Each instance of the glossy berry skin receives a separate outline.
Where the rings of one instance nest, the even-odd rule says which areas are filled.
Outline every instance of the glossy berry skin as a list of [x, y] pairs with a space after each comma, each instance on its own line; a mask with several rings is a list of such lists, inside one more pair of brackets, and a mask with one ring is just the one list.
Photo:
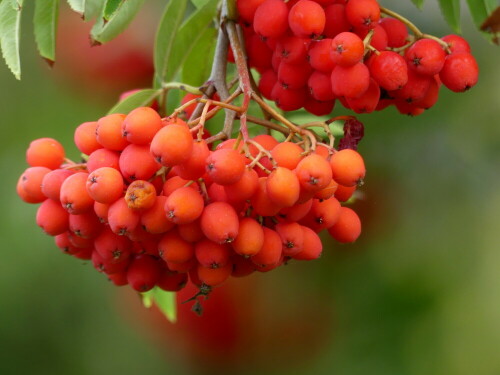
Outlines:
[[143, 255], [135, 258], [130, 264], [127, 270], [127, 281], [134, 290], [141, 292], [146, 292], [154, 287], [160, 278], [161, 270], [159, 262], [147, 255]]
[[332, 48], [331, 57], [334, 64], [342, 66], [351, 66], [357, 63], [362, 60], [364, 53], [364, 46], [363, 42], [360, 37], [353, 33], [349, 32], [344, 32], [339, 34], [333, 38], [331, 48]]
[[162, 126], [161, 118], [156, 111], [149, 107], [139, 107], [130, 112], [125, 118], [122, 124], [122, 136], [126, 138], [128, 142], [139, 145], [146, 145], [150, 143], [156, 133]]
[[64, 161], [65, 154], [64, 149], [59, 142], [51, 138], [41, 138], [31, 142], [26, 152], [26, 162], [32, 167], [45, 167], [51, 169], [57, 169]]
[[97, 141], [96, 136], [97, 122], [85, 122], [80, 125], [75, 129], [74, 138], [74, 142], [78, 149], [84, 154], [89, 155], [94, 151], [102, 147]]
[[350, 149], [344, 149], [334, 154], [331, 158], [330, 163], [332, 171], [332, 176], [335, 181], [344, 186], [354, 186], [360, 183], [365, 176], [366, 171], [363, 159], [359, 153]]
[[450, 50], [452, 54], [459, 53], [471, 53], [471, 48], [468, 42], [463, 38], [457, 35], [451, 34], [440, 38], [447, 43]]
[[296, 36], [313, 38], [319, 35], [321, 35], [324, 29], [326, 20], [323, 8], [316, 2], [308, 0], [299, 0], [290, 10], [288, 18], [288, 22], [291, 30]]
[[94, 201], [88, 193], [86, 187], [88, 176], [88, 174], [83, 172], [78, 172], [68, 177], [61, 186], [60, 195], [60, 201], [64, 208], [71, 214], [76, 215], [84, 213], [93, 208]]
[[407, 64], [402, 56], [392, 51], [384, 51], [377, 55], [373, 55], [370, 59], [369, 67], [372, 78], [383, 88], [390, 91], [399, 89], [407, 83], [408, 79], [408, 71]]
[[339, 218], [335, 225], [328, 229], [329, 234], [340, 243], [350, 243], [355, 241], [359, 236], [361, 232], [361, 222], [357, 214], [351, 209], [347, 207], [342, 207]]
[[420, 39], [407, 49], [405, 54], [405, 58], [408, 62], [409, 68], [422, 75], [433, 76], [441, 71], [445, 62], [446, 53], [441, 45], [437, 41], [429, 39]]
[[229, 204], [225, 202], [215, 202], [206, 206], [201, 216], [201, 228], [206, 237], [212, 241], [220, 244], [233, 242], [238, 234], [239, 223], [238, 216], [234, 208]]
[[60, 190], [61, 186], [65, 179], [74, 173], [73, 171], [64, 169], [56, 169], [46, 174], [43, 178], [41, 185], [41, 190], [43, 194], [48, 198], [55, 200], [59, 200], [60, 194]]
[[325, 20], [324, 35], [328, 38], [332, 38], [339, 34], [339, 33], [348, 31], [352, 28], [347, 18], [345, 12], [345, 5], [341, 4], [334, 4], [328, 5], [325, 9]]
[[456, 92], [462, 92], [466, 91], [475, 85], [478, 82], [479, 68], [475, 59], [470, 53], [456, 53], [446, 57], [446, 60], [443, 68], [439, 75], [442, 82], [449, 90]]
[[380, 24], [385, 30], [387, 34], [388, 40], [388, 47], [394, 48], [398, 48], [404, 46], [407, 42], [408, 35], [408, 31], [406, 25], [401, 21], [397, 19], [389, 17], [385, 17], [380, 20]]
[[241, 17], [247, 22], [251, 23], [253, 21], [255, 13], [260, 4], [261, 4], [266, 0], [238, 0], [236, 3], [237, 9], [240, 16]]
[[41, 227], [47, 235], [55, 236], [63, 233], [68, 230], [69, 216], [66, 210], [61, 206], [60, 202], [50, 199], [46, 199], [40, 206], [37, 211], [36, 218], [37, 225]]
[[364, 29], [371, 29], [375, 27], [378, 22], [380, 18], [380, 9], [378, 4], [376, 0], [349, 0], [346, 5], [345, 10], [347, 19], [355, 28]]
[[278, 38], [286, 33], [288, 26], [288, 9], [286, 4], [281, 0], [266, 0], [256, 9], [254, 19], [254, 29], [256, 33], [266, 38]]
[[120, 151], [124, 149], [129, 143], [126, 139], [122, 137], [122, 125], [125, 115], [121, 114], [112, 114], [101, 118], [97, 122], [96, 134], [96, 138], [99, 144], [109, 150]]
[[231, 149], [221, 149], [213, 152], [206, 160], [206, 171], [207, 173], [213, 181], [221, 185], [228, 185], [236, 183], [240, 179], [244, 172], [245, 168], [245, 163], [242, 156], [235, 150]]
[[359, 97], [368, 89], [370, 82], [370, 74], [368, 69], [365, 64], [360, 62], [349, 67], [337, 66], [333, 69], [331, 76], [332, 90], [336, 96], [343, 96], [353, 98]]
[[193, 146], [193, 140], [190, 131], [186, 126], [175, 124], [164, 127], [155, 134], [150, 146], [150, 150], [157, 162], [165, 166], [169, 167], [177, 165], [187, 161], [189, 159]]
[[303, 246], [302, 251], [294, 255], [293, 254], [293, 258], [297, 260], [312, 260], [317, 259], [321, 256], [323, 248], [321, 240], [317, 234], [311, 229], [305, 226], [302, 226], [303, 236]]
[[312, 42], [310, 48], [308, 52], [308, 60], [312, 68], [318, 71], [326, 73], [330, 73], [335, 65], [331, 57], [332, 39], [324, 39]]

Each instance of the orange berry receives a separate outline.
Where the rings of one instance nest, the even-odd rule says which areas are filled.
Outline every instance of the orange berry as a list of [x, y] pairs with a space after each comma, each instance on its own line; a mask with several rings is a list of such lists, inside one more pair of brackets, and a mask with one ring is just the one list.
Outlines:
[[236, 203], [243, 202], [249, 199], [253, 196], [257, 189], [259, 184], [259, 178], [256, 171], [253, 169], [245, 168], [244, 172], [240, 179], [236, 182], [234, 184], [226, 185], [224, 187], [228, 201], [232, 203]]
[[341, 206], [339, 202], [336, 198], [332, 197], [328, 199], [320, 201], [321, 200], [314, 199], [311, 209], [307, 215], [303, 220], [302, 223], [317, 232], [330, 227], [336, 223], [339, 218]]
[[185, 287], [187, 283], [188, 279], [187, 274], [183, 273], [172, 272], [166, 268], [163, 269], [157, 282], [157, 286], [165, 291], [169, 291], [174, 292], [179, 291]]
[[221, 185], [228, 185], [236, 183], [242, 176], [245, 170], [245, 162], [243, 156], [233, 149], [222, 149], [212, 152], [206, 160], [206, 170], [209, 177], [215, 182]]
[[291, 207], [284, 208], [280, 211], [278, 216], [283, 219], [290, 222], [295, 222], [299, 221], [304, 217], [305, 217], [310, 210], [312, 206], [312, 198], [302, 203], [298, 203]]
[[263, 268], [268, 266], [275, 265], [280, 262], [282, 254], [282, 243], [281, 238], [277, 232], [273, 230], [263, 226], [264, 238], [263, 244], [261, 250], [250, 258], [255, 265], [259, 268]]
[[37, 211], [36, 217], [36, 221], [37, 225], [41, 227], [44, 231], [46, 233], [51, 236], [55, 236], [63, 233], [68, 230], [68, 224], [69, 220], [68, 218], [68, 214], [61, 205], [59, 201], [56, 201], [51, 199], [47, 199], [40, 205]]
[[94, 211], [98, 217], [101, 223], [107, 223], [108, 213], [110, 205], [111, 204], [105, 204], [95, 201], [94, 204]]
[[333, 155], [330, 161], [333, 179], [340, 184], [346, 186], [354, 186], [360, 184], [365, 176], [366, 171], [363, 159], [359, 153], [351, 149], [344, 149], [339, 151]]
[[320, 257], [322, 253], [322, 249], [323, 249], [321, 240], [317, 234], [311, 229], [302, 225], [304, 243], [303, 241], [303, 250], [293, 256], [294, 259], [299, 260], [312, 260], [316, 259]]
[[298, 164], [303, 158], [302, 153], [304, 150], [298, 145], [294, 143], [290, 142], [283, 142], [278, 144], [271, 150], [271, 154], [278, 166], [290, 169], [291, 170], [295, 169]]
[[151, 142], [150, 151], [157, 162], [165, 166], [170, 167], [180, 164], [187, 161], [191, 154], [193, 146], [193, 138], [188, 128], [181, 125], [173, 124], [165, 127], [158, 131]]
[[75, 129], [74, 138], [74, 142], [79, 151], [84, 154], [89, 155], [93, 152], [102, 147], [97, 140], [96, 136], [97, 122], [85, 122], [80, 125]]
[[200, 220], [198, 219], [190, 223], [176, 226], [179, 234], [183, 239], [189, 242], [195, 243], [205, 238], [205, 236], [201, 228]]
[[344, 186], [339, 184], [336, 191], [334, 195], [340, 202], [345, 202], [349, 200], [352, 196], [356, 190], [356, 186], [349, 186], [351, 187]]
[[277, 205], [283, 207], [291, 207], [297, 202], [300, 192], [300, 184], [296, 174], [292, 171], [283, 167], [278, 167], [267, 177], [266, 186], [267, 194], [272, 201]]
[[332, 179], [327, 187], [319, 191], [314, 194], [314, 198], [322, 200], [328, 199], [334, 195], [338, 187], [338, 183], [334, 180]]
[[220, 244], [233, 242], [238, 234], [239, 222], [238, 215], [232, 206], [224, 202], [214, 202], [205, 207], [201, 216], [201, 228], [206, 237], [212, 241]]
[[122, 262], [128, 259], [131, 253], [132, 247], [132, 243], [127, 237], [123, 236], [119, 236], [112, 231], [107, 225], [101, 232], [94, 242], [94, 246], [97, 253], [105, 260], [111, 262], [117, 263]]
[[41, 200], [37, 199], [40, 197], [30, 195], [27, 191], [24, 190], [22, 182], [22, 176], [20, 176], [17, 183], [16, 187], [16, 191], [18, 195], [24, 202], [33, 204], [35, 203], [39, 203], [44, 200], [45, 200], [46, 196], [43, 196]]
[[226, 192], [223, 185], [220, 185], [216, 183], [212, 183], [208, 188], [207, 191], [210, 203], [211, 202], [228, 202], [228, 200]]
[[252, 196], [250, 201], [255, 213], [255, 214], [263, 216], [273, 216], [277, 214], [283, 206], [278, 205], [271, 200], [267, 192], [267, 177], [262, 177], [258, 180], [259, 184], [257, 189], [254, 195]]
[[152, 156], [148, 146], [139, 146], [134, 144], [130, 144], [122, 152], [119, 159], [119, 164], [121, 172], [126, 180], [130, 181], [139, 180], [147, 180], [153, 177], [155, 174], [161, 167]]
[[74, 173], [73, 171], [64, 169], [56, 169], [46, 174], [43, 178], [41, 186], [42, 193], [48, 198], [55, 200], [59, 200], [60, 196], [60, 190], [61, 186], [65, 179]]
[[192, 150], [190, 155], [188, 159], [184, 162], [175, 166], [173, 169], [176, 174], [181, 177], [188, 180], [195, 180], [202, 177], [205, 173], [206, 158], [210, 155], [210, 151], [206, 142], [202, 140], [203, 141], [194, 141]]
[[87, 161], [87, 169], [90, 174], [97, 169], [104, 167], [108, 167], [113, 168], [119, 170], [119, 165], [120, 153], [103, 148], [101, 148], [91, 153]]
[[30, 199], [34, 203], [39, 203], [44, 201], [47, 197], [43, 194], [42, 187], [42, 183], [44, 178], [51, 170], [45, 167], [31, 167], [27, 168], [20, 178], [21, 186], [22, 189]]
[[149, 107], [140, 107], [131, 111], [125, 118], [122, 124], [122, 136], [126, 138], [128, 142], [138, 145], [146, 145], [150, 143], [155, 135], [163, 126], [161, 118], [155, 110]]
[[174, 227], [174, 223], [167, 219], [164, 208], [167, 197], [163, 196], [157, 196], [154, 202], [152, 207], [142, 213], [140, 218], [141, 224], [146, 231], [150, 233], [157, 234], [165, 233], [170, 230]]
[[312, 192], [314, 193], [327, 187], [332, 179], [332, 171], [328, 162], [322, 157], [316, 154], [311, 154], [302, 160], [297, 166], [295, 171], [299, 180], [302, 189], [308, 192]]
[[103, 167], [95, 170], [89, 174], [86, 183], [86, 189], [91, 198], [100, 203], [110, 204], [114, 202], [118, 199], [123, 196], [124, 184], [123, 177], [119, 171], [110, 167]]
[[361, 222], [358, 216], [352, 209], [345, 207], [341, 207], [340, 215], [337, 221], [333, 226], [328, 229], [329, 234], [335, 239], [339, 242], [344, 243], [349, 243], [354, 242], [358, 238], [361, 233]]
[[[265, 149], [269, 151], [273, 149], [279, 143], [275, 138], [270, 135], [266, 134], [262, 134], [254, 137], [252, 140], [260, 145]], [[255, 146], [251, 144], [249, 146], [250, 153], [255, 157], [259, 152], [259, 151], [256, 146]]]
[[108, 150], [119, 151], [123, 150], [129, 143], [126, 138], [122, 137], [122, 124], [126, 115], [120, 114], [111, 114], [101, 118], [97, 121], [96, 136], [98, 143]]
[[160, 277], [161, 268], [159, 261], [148, 255], [141, 255], [132, 260], [126, 272], [128, 282], [133, 289], [140, 292], [145, 292], [153, 288], [156, 284]]
[[281, 239], [282, 245], [282, 251], [285, 256], [292, 256], [302, 251], [304, 239], [302, 227], [298, 223], [294, 222], [284, 222], [276, 225], [276, 231], [279, 235]]
[[78, 172], [68, 177], [61, 186], [60, 195], [60, 201], [64, 208], [71, 214], [76, 215], [84, 213], [93, 208], [94, 201], [87, 191], [86, 184], [89, 174], [84, 172]]
[[150, 208], [154, 205], [156, 198], [156, 190], [153, 184], [147, 181], [141, 180], [136, 180], [129, 185], [126, 192], [125, 197], [128, 207], [134, 210], [146, 210]]
[[110, 227], [115, 234], [121, 235], [125, 235], [135, 230], [135, 229], [139, 223], [140, 218], [138, 213], [136, 211], [129, 208], [125, 198], [120, 198], [110, 206], [108, 213], [108, 220]]
[[72, 233], [81, 238], [88, 239], [92, 239], [98, 236], [101, 231], [103, 227], [95, 213], [91, 211], [78, 215], [69, 215], [69, 228]]
[[230, 277], [232, 270], [232, 264], [228, 263], [226, 266], [218, 268], [208, 268], [201, 266], [203, 265], [198, 265], [197, 272], [200, 280], [207, 285], [214, 287], [220, 285]]
[[262, 247], [264, 242], [264, 232], [261, 225], [254, 219], [247, 217], [240, 220], [238, 234], [232, 244], [233, 249], [237, 254], [248, 257], [252, 256], [258, 253]]
[[28, 164], [32, 167], [45, 167], [51, 169], [57, 169], [63, 164], [65, 156], [64, 148], [59, 142], [51, 138], [41, 138], [31, 142], [26, 153], [26, 159]]
[[170, 194], [166, 200], [165, 207], [166, 217], [172, 222], [176, 224], [186, 224], [194, 221], [202, 214], [204, 207], [204, 200], [199, 192], [189, 187], [181, 187]]
[[180, 264], [188, 262], [192, 257], [193, 259], [195, 249], [192, 243], [186, 241], [180, 236], [176, 230], [172, 230], [163, 235], [163, 236], [158, 244], [159, 254], [161, 258], [170, 263], [176, 263]]
[[229, 262], [230, 254], [230, 250], [229, 246], [225, 244], [221, 244], [213, 242], [207, 239], [205, 239], [195, 244], [195, 255], [198, 262], [203, 266], [209, 268], [218, 268], [223, 267]]

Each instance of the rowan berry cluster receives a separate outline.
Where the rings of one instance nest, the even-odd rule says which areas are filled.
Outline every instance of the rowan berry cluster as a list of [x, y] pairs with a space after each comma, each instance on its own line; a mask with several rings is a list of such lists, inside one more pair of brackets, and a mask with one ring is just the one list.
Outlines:
[[[369, 113], [394, 105], [402, 114], [417, 115], [436, 104], [442, 83], [453, 92], [463, 92], [474, 86], [478, 78], [478, 67], [466, 40], [456, 35], [448, 35], [441, 39], [421, 33], [412, 23], [391, 11], [381, 8], [376, 0], [262, 0], [238, 0], [237, 5], [240, 16], [240, 23], [245, 36], [249, 65], [257, 69], [261, 75], [258, 86], [263, 96], [276, 102], [278, 107], [287, 112], [303, 108], [317, 116], [330, 114], [337, 100], [346, 108], [358, 113]], [[414, 35], [409, 35], [408, 26], [412, 31]]]
[[82, 123], [75, 131], [74, 142], [83, 155], [83, 163], [75, 163], [65, 158], [65, 151], [59, 142], [50, 138], [37, 139], [30, 144], [26, 156], [29, 166], [17, 182], [17, 193], [27, 203], [40, 203], [35, 221], [48, 234], [55, 237], [56, 245], [64, 252], [80, 259], [90, 259], [97, 270], [104, 273], [117, 285], [129, 285], [137, 291], [144, 292], [156, 286], [168, 291], [179, 291], [189, 280], [197, 286], [208, 288], [222, 284], [230, 276], [241, 277], [256, 271], [267, 272], [291, 260], [314, 260], [322, 254], [322, 244], [317, 233], [326, 229], [340, 243], [354, 242], [360, 234], [361, 222], [356, 212], [340, 203], [349, 199], [365, 175], [364, 161], [355, 149], [361, 136], [359, 126], [348, 134], [341, 151], [324, 144], [304, 147], [305, 142], [279, 141], [269, 135], [260, 135], [245, 141], [239, 138], [226, 140], [215, 147], [203, 139], [203, 127], [191, 126], [177, 117], [162, 118], [151, 107], [139, 107], [127, 115], [110, 114], [94, 122]]

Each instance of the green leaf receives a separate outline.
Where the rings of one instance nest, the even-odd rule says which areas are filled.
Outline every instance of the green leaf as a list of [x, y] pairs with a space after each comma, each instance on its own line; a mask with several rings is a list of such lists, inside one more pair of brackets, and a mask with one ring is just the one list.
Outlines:
[[422, 9], [423, 5], [425, 0], [411, 0], [416, 6], [417, 8]]
[[185, 13], [187, 4], [187, 0], [177, 0], [175, 1], [170, 1], [167, 5], [159, 25], [156, 37], [154, 51], [155, 81], [155, 87], [161, 87], [161, 85], [164, 80], [166, 74], [168, 61], [170, 60], [177, 31], [181, 23]]
[[182, 66], [182, 82], [195, 86], [201, 86], [206, 81], [210, 74], [211, 70], [211, 64], [205, 63], [208, 61], [212, 61], [215, 49], [217, 34], [217, 30], [214, 28], [206, 28], [186, 58], [185, 62]]
[[211, 0], [191, 0], [192, 4], [197, 8], [201, 8], [209, 2]]
[[161, 289], [162, 288], [155, 287], [153, 292], [155, 302], [158, 307], [170, 322], [175, 323], [177, 320], [177, 310], [176, 297], [176, 293], [172, 292], [168, 292]]
[[99, 14], [102, 8], [103, 4], [102, 0], [80, 0], [84, 5], [84, 11], [83, 13], [85, 22], [86, 21], [88, 21], [97, 17]]
[[123, 100], [117, 103], [107, 114], [116, 113], [122, 113], [127, 114], [134, 109], [138, 107], [149, 106], [156, 99], [161, 95], [162, 90], [149, 89], [145, 89], [134, 93]]
[[82, 15], [84, 14], [85, 9], [85, 5], [86, 1], [84, 0], [67, 0], [68, 3], [71, 9], [76, 12]]
[[479, 28], [489, 15], [489, 11], [488, 10], [492, 11], [493, 9], [490, 10], [491, 6], [491, 1], [487, 0], [467, 0], [468, 5], [475, 25]]
[[142, 301], [145, 308], [151, 308], [153, 303], [154, 295], [154, 289], [152, 289], [147, 292], [141, 293]]
[[[203, 36], [206, 29], [212, 26], [213, 20], [216, 15], [218, 3], [217, 1], [211, 1], [201, 8], [192, 13], [189, 18], [185, 21], [179, 29], [173, 43], [173, 51], [177, 52], [171, 55], [161, 76], [162, 82], [168, 82], [174, 80], [179, 73], [184, 63], [191, 52], [197, 44], [199, 39]], [[200, 66], [208, 63], [206, 58], [199, 61]]]
[[20, 22], [22, 7], [22, 0], [18, 0], [16, 3], [20, 6], [16, 8], [12, 7], [12, 3], [8, 1], [4, 1], [0, 2], [0, 47], [2, 51], [2, 54], [7, 65], [16, 78], [20, 80], [21, 71], [19, 50], [20, 34]]
[[108, 42], [114, 38], [127, 28], [127, 27], [136, 15], [140, 9], [144, 0], [126, 0], [111, 17], [108, 22], [104, 22], [104, 8], [100, 17], [91, 29], [91, 37], [95, 42], [102, 43]]
[[107, 0], [104, 7], [103, 18], [108, 22], [117, 10], [124, 2], [126, 0]]
[[460, 0], [438, 0], [441, 10], [445, 19], [455, 32], [459, 33], [461, 32], [460, 23]]
[[56, 36], [59, 4], [59, 0], [38, 0], [35, 2], [34, 23], [34, 30], [36, 42], [40, 55], [51, 63], [55, 61]]
[[15, 10], [20, 10], [23, 4], [23, 1], [21, 0], [9, 0], [12, 8]]

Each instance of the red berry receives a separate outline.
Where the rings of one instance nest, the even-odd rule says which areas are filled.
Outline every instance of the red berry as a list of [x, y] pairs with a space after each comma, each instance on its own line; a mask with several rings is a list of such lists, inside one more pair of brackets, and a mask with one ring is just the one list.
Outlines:
[[469, 53], [456, 53], [446, 57], [446, 60], [443, 68], [439, 75], [442, 82], [449, 90], [456, 92], [462, 92], [466, 91], [475, 85], [478, 81], [479, 69], [475, 58]]
[[325, 13], [322, 7], [316, 2], [308, 0], [301, 0], [294, 5], [290, 10], [288, 18], [289, 25], [292, 31], [296, 36], [314, 38], [317, 36], [321, 35], [324, 29], [326, 20], [325, 17]]

